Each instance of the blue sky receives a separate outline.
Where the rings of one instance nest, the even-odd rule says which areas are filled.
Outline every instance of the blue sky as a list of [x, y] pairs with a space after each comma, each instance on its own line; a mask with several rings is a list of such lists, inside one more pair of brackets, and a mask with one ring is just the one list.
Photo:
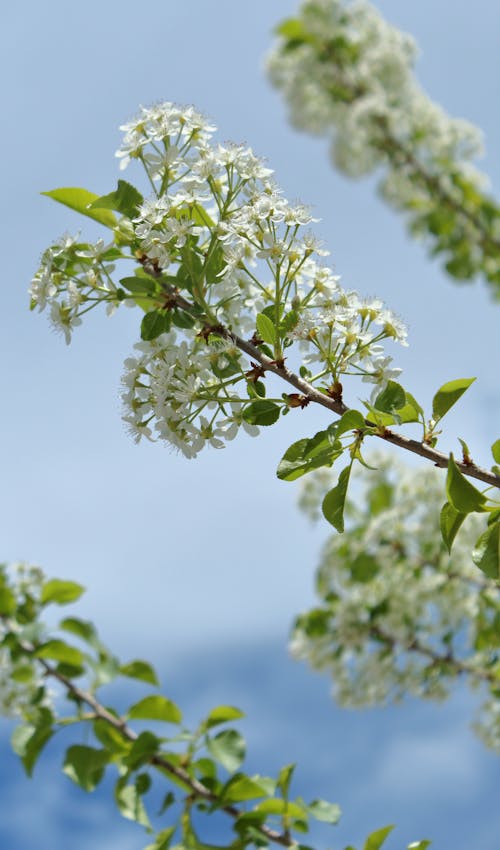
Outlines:
[[[4, 405], [1, 469], [2, 559], [39, 562], [50, 575], [77, 578], [90, 588], [78, 607], [78, 615], [95, 619], [107, 642], [122, 656], [149, 657], [161, 671], [167, 688], [195, 718], [216, 701], [240, 704], [248, 711], [253, 768], [266, 771], [297, 758], [300, 762], [297, 794], [335, 798], [346, 814], [333, 839], [336, 848], [389, 821], [399, 824], [393, 849], [421, 836], [434, 837], [436, 850], [491, 850], [500, 822], [496, 795], [498, 764], [468, 732], [472, 700], [462, 693], [443, 707], [411, 705], [385, 711], [351, 713], [336, 711], [328, 696], [328, 682], [286, 658], [288, 628], [295, 614], [313, 601], [313, 573], [325, 528], [311, 528], [296, 509], [296, 487], [276, 480], [273, 469], [289, 443], [325, 422], [325, 413], [307, 410], [286, 418], [255, 441], [242, 437], [227, 449], [187, 461], [158, 446], [132, 444], [120, 422], [119, 383], [122, 363], [137, 338], [136, 317], [126, 310], [111, 319], [92, 315], [76, 333], [71, 347], [50, 332], [44, 317], [28, 313], [26, 290], [42, 249], [57, 235], [83, 227], [75, 215], [39, 195], [39, 191], [77, 184], [102, 193], [112, 190], [119, 173], [113, 154], [120, 141], [119, 127], [140, 105], [163, 99], [194, 104], [215, 119], [221, 140], [245, 141], [268, 160], [289, 196], [312, 204], [344, 286], [383, 297], [410, 324], [410, 348], [397, 354], [408, 388], [427, 406], [438, 385], [454, 377], [479, 376], [457, 412], [449, 418], [449, 448], [464, 436], [477, 460], [488, 464], [488, 447], [498, 435], [499, 307], [491, 304], [484, 287], [452, 284], [405, 233], [401, 221], [375, 198], [372, 180], [352, 184], [329, 169], [326, 142], [295, 133], [287, 124], [284, 106], [263, 77], [262, 62], [277, 21], [295, 10], [295, 2], [151, 1], [143, 11], [129, 0], [88, 1], [78, 12], [58, 0], [45, 4], [26, 2], [5, 10], [2, 62], [6, 124], [2, 140], [4, 171], [4, 275], [0, 366]], [[495, 110], [500, 70], [500, 8], [491, 0], [422, 0], [417, 5], [385, 0], [377, 6], [391, 21], [414, 34], [423, 51], [417, 70], [423, 85], [451, 112], [483, 127], [488, 155], [483, 164], [498, 191], [500, 127]], [[105, 796], [82, 797], [54, 768], [55, 750], [40, 764], [39, 781], [26, 782], [17, 763], [6, 754], [0, 771], [6, 786], [0, 821], [0, 844], [12, 850], [27, 850], [36, 835], [38, 850], [60, 847], [140, 850], [144, 836], [115, 815]], [[248, 531], [258, 515], [259, 533]]]

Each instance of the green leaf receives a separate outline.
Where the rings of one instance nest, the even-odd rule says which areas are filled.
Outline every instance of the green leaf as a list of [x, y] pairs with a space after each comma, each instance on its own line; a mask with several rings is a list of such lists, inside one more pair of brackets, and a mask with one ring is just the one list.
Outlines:
[[207, 729], [226, 722], [242, 718], [246, 715], [239, 709], [232, 706], [221, 705], [212, 709], [205, 720], [205, 725]]
[[157, 286], [156, 282], [151, 278], [134, 275], [126, 277], [120, 279], [120, 285], [135, 295], [143, 295], [150, 296], [155, 293]]
[[104, 750], [81, 745], [73, 745], [67, 749], [63, 768], [63, 772], [84, 790], [88, 792], [93, 791], [100, 782], [104, 774], [105, 768], [109, 761], [109, 754]]
[[336, 427], [335, 425], [326, 430], [318, 432], [311, 438], [304, 438], [291, 445], [285, 453], [278, 466], [277, 477], [282, 480], [293, 481], [311, 471], [324, 466], [330, 467], [343, 452], [342, 444], [336, 438]]
[[406, 403], [406, 396], [405, 391], [401, 385], [393, 381], [388, 381], [387, 387], [377, 396], [374, 403], [374, 407], [378, 410], [390, 414], [404, 407]]
[[362, 413], [354, 409], [348, 409], [332, 427], [337, 438], [348, 431], [353, 430], [362, 430], [366, 427], [366, 423]]
[[193, 327], [195, 323], [194, 317], [187, 312], [181, 309], [174, 309], [171, 314], [173, 324], [178, 327], [184, 329], [188, 329]]
[[443, 506], [440, 515], [440, 528], [442, 537], [449, 553], [451, 553], [452, 544], [467, 514], [458, 512], [448, 501]]
[[85, 189], [73, 187], [67, 187], [40, 193], [70, 208], [110, 228], [116, 227], [118, 223], [116, 218], [110, 210], [91, 209], [90, 205], [100, 196]]
[[110, 752], [122, 756], [130, 752], [132, 745], [121, 733], [106, 721], [101, 719], [96, 719], [93, 724], [93, 731], [95, 736], [102, 745]]
[[500, 463], [500, 439], [499, 439], [495, 441], [491, 447], [492, 454], [494, 459], [496, 463]]
[[15, 613], [17, 606], [16, 598], [14, 594], [6, 584], [3, 584], [0, 588], [0, 615], [9, 617]]
[[259, 313], [256, 318], [256, 326], [259, 337], [265, 342], [271, 345], [275, 345], [277, 339], [276, 330], [274, 324], [268, 316], [262, 313]]
[[371, 833], [366, 840], [364, 846], [363, 850], [378, 850], [384, 844], [386, 839], [390, 833], [394, 829], [394, 825], [390, 825], [385, 827]]
[[83, 586], [75, 582], [56, 579], [52, 579], [44, 583], [41, 594], [41, 601], [43, 605], [53, 603], [63, 605], [70, 603], [78, 599], [84, 593], [85, 589]]
[[48, 641], [36, 649], [35, 654], [36, 657], [52, 660], [76, 667], [81, 667], [84, 661], [84, 657], [81, 651], [74, 647], [70, 646], [63, 641], [54, 639]]
[[135, 821], [145, 827], [147, 831], [152, 832], [151, 824], [142, 799], [143, 788], [139, 776], [134, 784], [127, 784], [127, 777], [121, 777], [116, 784], [115, 789], [115, 799], [118, 807], [123, 817], [127, 819]]
[[144, 200], [142, 196], [135, 187], [126, 181], [122, 180], [118, 180], [117, 188], [114, 192], [99, 197], [91, 203], [90, 210], [103, 209], [114, 210], [130, 218], [136, 217], [140, 207]]
[[280, 330], [284, 335], [288, 335], [297, 325], [300, 318], [300, 314], [295, 310], [291, 310], [284, 315], [282, 320], [280, 323]]
[[397, 417], [400, 423], [420, 422], [423, 416], [423, 411], [421, 407], [415, 399], [409, 392], [405, 392], [406, 397], [406, 401], [404, 405], [396, 411], [393, 412]]
[[483, 511], [486, 500], [485, 496], [472, 485], [464, 475], [459, 470], [454, 460], [453, 454], [450, 454], [446, 484], [446, 491], [448, 500], [458, 513], [467, 514], [473, 512], [479, 512]]
[[500, 579], [500, 520], [498, 519], [487, 528], [487, 529], [477, 540], [472, 553], [472, 560], [489, 578], [496, 579]]
[[224, 730], [219, 733], [213, 738], [207, 739], [207, 748], [211, 755], [229, 772], [233, 773], [238, 770], [245, 757], [246, 747], [243, 737], [235, 730]]
[[277, 787], [280, 791], [285, 799], [287, 799], [291, 782], [295, 768], [295, 764], [290, 764], [283, 767], [280, 771], [278, 777], [277, 783]]
[[355, 582], [362, 583], [366, 583], [372, 580], [380, 571], [380, 566], [374, 555], [366, 551], [367, 552], [361, 552], [351, 561], [349, 566], [352, 578]]
[[273, 402], [265, 399], [253, 401], [246, 406], [243, 412], [243, 417], [247, 423], [263, 426], [269, 426], [275, 423], [279, 417], [280, 413], [280, 407]]
[[101, 648], [102, 645], [98, 638], [96, 630], [93, 624], [89, 621], [85, 621], [78, 618], [71, 617], [63, 619], [59, 624], [60, 628], [77, 636], [81, 639], [85, 641], [94, 648]]
[[140, 660], [135, 660], [121, 666], [119, 672], [124, 676], [146, 682], [153, 685], [158, 686], [159, 684], [156, 672], [152, 666], [147, 662]]
[[426, 850], [431, 844], [431, 840], [423, 840], [409, 843], [407, 850]]
[[149, 731], [143, 731], [133, 743], [129, 752], [123, 761], [129, 768], [135, 769], [149, 760], [153, 755], [157, 754], [161, 744], [161, 740], [155, 735]]
[[337, 804], [333, 804], [323, 800], [316, 800], [307, 806], [308, 811], [316, 820], [332, 824], [336, 824], [339, 820], [341, 816], [341, 809]]
[[25, 725], [18, 726], [14, 731], [12, 735], [11, 741], [14, 752], [19, 756], [26, 772], [28, 776], [31, 776], [37, 760], [41, 752], [54, 733], [52, 728], [53, 720], [51, 712], [47, 709], [42, 709], [37, 724]]
[[35, 673], [34, 669], [31, 665], [27, 664], [18, 664], [17, 666], [13, 667], [10, 673], [10, 677], [13, 681], [25, 683], [33, 680]]
[[198, 226], [204, 226], [212, 229], [215, 227], [215, 223], [202, 205], [197, 203], [193, 203], [180, 206], [172, 210], [173, 215], [178, 219], [187, 218], [195, 222]]
[[241, 802], [258, 798], [268, 796], [266, 788], [257, 780], [251, 778], [243, 774], [235, 774], [224, 787], [221, 794], [221, 799], [225, 802]]
[[285, 815], [292, 818], [298, 818], [303, 819], [306, 815], [306, 808], [297, 804], [284, 799], [276, 798], [272, 798], [263, 801], [255, 806], [255, 811], [260, 814], [271, 815]]
[[170, 314], [164, 310], [154, 310], [147, 313], [143, 318], [141, 324], [141, 340], [150, 341], [156, 338], [162, 334], [170, 330], [172, 319]]
[[182, 721], [182, 715], [180, 710], [176, 704], [167, 698], [161, 695], [153, 695], [144, 698], [135, 704], [129, 709], [128, 716], [132, 719], [147, 719], [173, 723], [178, 724]]
[[432, 404], [432, 414], [433, 418], [436, 422], [441, 419], [456, 402], [465, 392], [468, 388], [477, 378], [469, 378], [467, 379], [459, 379], [445, 383], [434, 396]]
[[352, 464], [342, 470], [339, 476], [337, 485], [327, 493], [322, 502], [322, 512], [326, 519], [341, 533], [344, 531], [344, 518], [343, 518], [345, 503]]
[[367, 494], [368, 505], [371, 516], [375, 516], [392, 506], [394, 495], [394, 487], [387, 481], [381, 481], [372, 487], [371, 487]]
[[143, 850], [168, 850], [172, 839], [175, 834], [178, 825], [174, 825], [163, 830], [156, 835], [155, 840], [152, 844], [147, 845]]
[[110, 656], [108, 652], [102, 648], [98, 655], [97, 659], [88, 660], [94, 674], [93, 688], [99, 687], [110, 682], [118, 676], [120, 672], [120, 666], [118, 660], [112, 656]]
[[280, 23], [275, 29], [276, 34], [282, 36], [283, 38], [294, 42], [299, 41], [308, 40], [308, 33], [300, 19], [290, 18]]

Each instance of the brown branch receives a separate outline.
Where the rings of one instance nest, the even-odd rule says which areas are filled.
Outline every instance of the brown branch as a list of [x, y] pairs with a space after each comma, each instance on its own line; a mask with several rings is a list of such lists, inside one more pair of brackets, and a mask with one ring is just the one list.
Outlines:
[[472, 665], [455, 657], [451, 651], [445, 655], [440, 654], [431, 648], [422, 644], [417, 638], [412, 639], [411, 643], [405, 644], [386, 632], [377, 625], [370, 625], [369, 629], [371, 636], [387, 644], [394, 650], [400, 649], [418, 654], [428, 658], [432, 661], [434, 665], [445, 666], [452, 668], [454, 672], [460, 675], [466, 674], [488, 682], [491, 684], [498, 682], [498, 676], [494, 671], [490, 671], [484, 668], [477, 669]]
[[[222, 337], [232, 340], [237, 347], [262, 366], [265, 370], [273, 373], [300, 391], [307, 399], [320, 405], [339, 416], [343, 415], [349, 409], [342, 401], [334, 399], [324, 394], [302, 378], [289, 370], [285, 365], [273, 360], [260, 351], [258, 347], [251, 342], [243, 339], [232, 331], [219, 325], [217, 331]], [[394, 432], [387, 427], [381, 432], [376, 432], [375, 436], [387, 442], [425, 458], [439, 468], [448, 468], [448, 459], [447, 455], [419, 441]], [[456, 465], [463, 474], [481, 481], [493, 487], [500, 488], [500, 476], [474, 464], [455, 461]], [[177, 305], [187, 312], [193, 314], [193, 305], [172, 288], [169, 294], [175, 301]], [[375, 423], [365, 419], [367, 427], [375, 427]], [[206, 329], [213, 327], [209, 322], [204, 322]]]
[[[130, 742], [137, 740], [138, 736], [127, 724], [124, 718], [118, 717], [101, 705], [94, 695], [77, 686], [67, 677], [59, 672], [43, 658], [36, 658], [43, 668], [46, 676], [50, 676], [60, 682], [74, 699], [90, 707], [95, 717], [104, 721], [121, 733]], [[183, 768], [170, 762], [167, 757], [160, 755], [153, 755], [148, 759], [148, 763], [165, 771], [188, 788], [194, 797], [212, 803], [219, 803], [219, 797], [198, 780], [190, 776], [188, 772]], [[265, 825], [253, 825], [256, 830], [262, 834], [268, 840], [286, 847], [293, 847], [297, 843], [289, 836], [288, 832], [281, 833]], [[224, 805], [217, 807], [235, 820], [245, 813], [235, 806], [231, 805]], [[35, 648], [23, 642], [22, 649], [32, 655]]]

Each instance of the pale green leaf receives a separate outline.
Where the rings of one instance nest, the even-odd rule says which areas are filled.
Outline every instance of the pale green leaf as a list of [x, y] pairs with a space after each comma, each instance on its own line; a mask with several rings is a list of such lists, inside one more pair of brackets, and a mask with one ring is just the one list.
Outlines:
[[115, 228], [118, 223], [116, 217], [110, 210], [93, 209], [89, 206], [100, 197], [96, 194], [85, 189], [74, 187], [66, 187], [40, 193], [70, 208], [110, 228]]
[[128, 715], [131, 719], [140, 719], [155, 720], [179, 724], [182, 720], [182, 715], [180, 710], [176, 704], [169, 699], [161, 695], [151, 695], [134, 704], [129, 710]]
[[477, 378], [468, 378], [466, 379], [459, 379], [445, 383], [434, 396], [432, 404], [432, 414], [433, 418], [436, 422], [441, 419], [465, 392], [468, 388]]

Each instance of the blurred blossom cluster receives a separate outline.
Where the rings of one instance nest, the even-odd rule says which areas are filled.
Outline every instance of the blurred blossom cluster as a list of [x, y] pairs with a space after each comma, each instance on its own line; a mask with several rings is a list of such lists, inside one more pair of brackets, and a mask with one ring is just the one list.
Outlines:
[[[122, 127], [125, 136], [117, 153], [121, 170], [138, 163], [145, 173], [151, 197], [145, 198], [131, 185], [122, 180], [117, 193], [105, 202], [125, 214], [113, 226], [113, 241], [88, 244], [67, 236], [47, 249], [31, 286], [31, 308], [48, 309], [52, 326], [64, 334], [67, 342], [84, 314], [101, 302], [110, 314], [121, 304], [140, 307], [146, 314], [141, 325], [141, 342], [126, 363], [123, 398], [124, 418], [135, 439], [159, 438], [192, 458], [207, 444], [220, 449], [243, 426], [250, 435], [275, 418], [267, 406], [267, 421], [256, 404], [266, 393], [263, 374], [242, 350], [239, 341], [249, 340], [278, 363], [292, 363], [290, 349], [295, 343], [306, 379], [325, 391], [343, 375], [354, 375], [374, 384], [378, 393], [399, 373], [381, 344], [386, 339], [406, 345], [406, 327], [378, 298], [364, 298], [341, 287], [338, 276], [320, 260], [328, 253], [308, 227], [315, 220], [306, 205], [289, 202], [272, 179], [272, 171], [247, 146], [212, 142], [213, 125], [192, 108], [165, 103], [141, 110], [137, 117]], [[118, 260], [136, 263], [133, 276], [116, 278]], [[260, 338], [256, 323], [260, 313], [269, 327], [270, 338]], [[278, 416], [289, 409], [281, 396], [273, 400]]]
[[330, 138], [332, 160], [339, 171], [356, 178], [382, 167], [381, 194], [394, 206], [406, 212], [411, 230], [429, 238], [434, 252], [447, 254], [447, 271], [457, 278], [469, 278], [480, 272], [493, 282], [500, 283], [500, 212], [491, 200], [482, 195], [488, 181], [471, 163], [482, 151], [481, 132], [465, 120], [452, 118], [424, 92], [414, 75], [413, 68], [417, 51], [413, 39], [386, 22], [372, 5], [364, 0], [304, 0], [295, 18], [287, 20], [278, 28], [279, 40], [266, 61], [270, 80], [284, 95], [292, 122], [297, 128]]
[[[9, 639], [32, 642], [42, 637], [43, 626], [34, 621], [39, 605], [44, 575], [41, 568], [23, 563], [15, 563], [8, 567], [0, 564], [0, 596], [2, 613], [0, 617], [0, 661], [0, 715], [15, 717], [23, 716], [29, 719], [35, 696], [42, 686], [42, 672], [37, 667], [35, 658], [31, 659], [25, 654], [16, 656], [10, 650]], [[45, 688], [45, 699], [37, 703], [37, 709], [49, 704], [50, 693]]]
[[[500, 713], [498, 705], [499, 650], [500, 590], [498, 583], [478, 572], [469, 555], [480, 525], [480, 517], [470, 516], [456, 539], [451, 556], [445, 549], [439, 529], [439, 513], [442, 502], [442, 484], [437, 469], [413, 470], [375, 456], [370, 461], [377, 471], [358, 470], [356, 486], [364, 489], [364, 497], [348, 505], [349, 523], [344, 535], [333, 535], [324, 546], [317, 575], [318, 607], [297, 617], [290, 643], [292, 654], [332, 677], [334, 698], [345, 707], [386, 704], [408, 695], [443, 700], [457, 679], [466, 679], [469, 685], [480, 690], [483, 700], [475, 729], [488, 745], [500, 752]], [[301, 508], [313, 518], [317, 517], [329, 471], [311, 474], [301, 493]]]

